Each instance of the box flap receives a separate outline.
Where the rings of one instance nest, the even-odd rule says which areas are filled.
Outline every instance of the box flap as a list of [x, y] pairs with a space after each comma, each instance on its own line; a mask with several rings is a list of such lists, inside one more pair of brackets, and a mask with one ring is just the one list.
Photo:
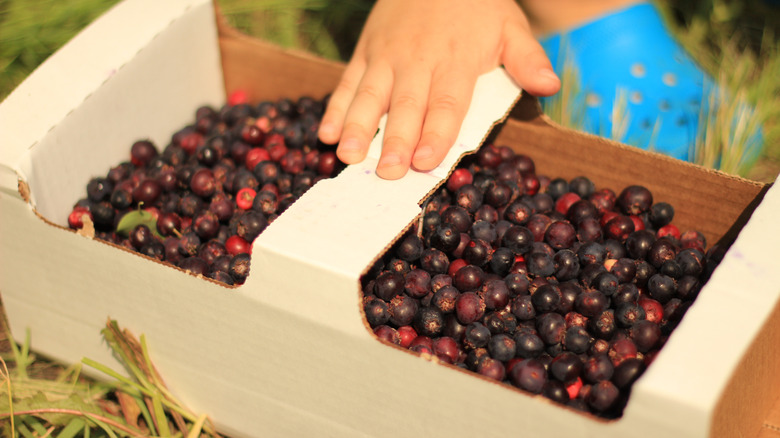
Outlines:
[[[362, 336], [367, 335], [358, 306], [358, 281], [361, 274], [370, 264], [420, 212], [419, 202], [443, 180], [461, 157], [476, 150], [495, 124], [503, 120], [521, 92], [502, 68], [479, 77], [472, 101], [456, 143], [440, 166], [429, 172], [410, 171], [401, 180], [389, 181], [377, 177], [375, 170], [380, 152], [386, 115], [381, 122], [379, 131], [371, 144], [368, 158], [362, 162], [348, 167], [335, 179], [319, 182], [264, 231], [254, 243], [252, 273], [244, 287], [262, 289], [262, 300], [280, 306], [294, 306], [297, 312], [328, 321], [332, 326], [346, 329]], [[267, 285], [289, 282], [308, 284], [291, 298], [288, 292], [283, 296]], [[333, 273], [337, 273], [342, 282], [334, 282]], [[302, 272], [306, 272], [307, 279], [300, 279]], [[332, 310], [323, 313], [325, 307]], [[295, 289], [296, 283], [288, 286]]]

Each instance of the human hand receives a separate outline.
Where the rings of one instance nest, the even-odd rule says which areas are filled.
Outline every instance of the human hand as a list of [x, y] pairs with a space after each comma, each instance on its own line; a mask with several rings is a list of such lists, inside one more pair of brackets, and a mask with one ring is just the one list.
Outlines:
[[502, 64], [519, 86], [531, 94], [545, 96], [558, 92], [560, 84], [543, 49], [532, 35], [527, 19], [514, 0], [378, 0], [368, 18], [352, 56], [337, 87], [332, 94], [319, 131], [320, 140], [331, 145], [338, 142], [337, 155], [344, 163], [351, 164], [361, 162], [365, 157], [382, 115], [388, 114], [381, 155], [376, 171], [379, 176], [386, 179], [402, 178], [411, 167], [423, 171], [431, 170], [440, 164], [455, 141], [468, 108], [478, 76]]

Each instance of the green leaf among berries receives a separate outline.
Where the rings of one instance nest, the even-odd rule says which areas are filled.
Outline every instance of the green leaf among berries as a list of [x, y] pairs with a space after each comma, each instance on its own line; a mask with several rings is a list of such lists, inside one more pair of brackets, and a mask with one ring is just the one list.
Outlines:
[[162, 238], [157, 229], [157, 219], [155, 215], [143, 209], [137, 209], [126, 214], [122, 217], [117, 226], [116, 232], [121, 235], [127, 237], [134, 228], [140, 225], [146, 225], [157, 238]]

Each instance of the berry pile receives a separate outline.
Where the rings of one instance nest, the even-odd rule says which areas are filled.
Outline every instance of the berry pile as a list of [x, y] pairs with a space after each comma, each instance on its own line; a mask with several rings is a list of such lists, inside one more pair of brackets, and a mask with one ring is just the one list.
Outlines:
[[650, 190], [634, 184], [617, 193], [609, 189], [597, 189], [586, 176], [568, 180], [537, 175], [533, 160], [506, 147], [487, 144], [453, 171], [446, 183], [427, 200], [419, 219], [362, 278], [364, 313], [377, 338], [578, 409], [606, 418], [620, 417], [634, 381], [642, 374], [677, 325], [722, 256], [716, 245], [708, 250], [704, 236], [696, 231], [681, 232], [672, 222], [675, 208], [664, 202], [654, 202]]
[[317, 181], [336, 175], [345, 166], [337, 159], [334, 149], [317, 141], [317, 131], [326, 101], [303, 97], [297, 100], [265, 101], [255, 105], [233, 100], [218, 110], [208, 106], [198, 107], [193, 123], [173, 134], [169, 144], [161, 151], [149, 140], [137, 140], [130, 148], [129, 159], [110, 169], [106, 175], [92, 178], [87, 184], [85, 197], [77, 202], [68, 218], [69, 226], [74, 229], [83, 228], [86, 215], [94, 225], [96, 237], [229, 285], [242, 284], [248, 275], [252, 242], [272, 221]]

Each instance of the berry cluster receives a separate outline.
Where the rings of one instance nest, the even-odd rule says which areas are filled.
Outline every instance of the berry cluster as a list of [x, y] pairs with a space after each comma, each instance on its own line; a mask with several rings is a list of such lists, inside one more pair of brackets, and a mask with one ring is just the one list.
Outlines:
[[609, 189], [598, 189], [586, 176], [568, 180], [537, 175], [533, 160], [506, 147], [487, 144], [453, 171], [446, 183], [427, 200], [419, 219], [362, 278], [364, 315], [377, 338], [555, 401], [608, 419], [621, 416], [633, 382], [644, 372], [679, 321], [722, 256], [716, 246], [707, 250], [705, 237], [697, 231], [681, 232], [672, 222], [675, 210], [667, 202], [654, 202], [650, 190], [635, 184], [617, 193]]
[[173, 134], [169, 144], [161, 151], [149, 140], [138, 140], [132, 144], [128, 160], [110, 169], [106, 175], [92, 178], [87, 184], [85, 197], [77, 202], [68, 218], [69, 227], [82, 229], [86, 215], [95, 226], [96, 237], [229, 285], [242, 284], [248, 275], [252, 242], [275, 218], [317, 181], [336, 175], [344, 166], [337, 158], [334, 149], [317, 141], [317, 130], [326, 102], [307, 97], [295, 100], [283, 99], [251, 105], [243, 101], [230, 101], [219, 110], [205, 105], [196, 110], [194, 122]]

